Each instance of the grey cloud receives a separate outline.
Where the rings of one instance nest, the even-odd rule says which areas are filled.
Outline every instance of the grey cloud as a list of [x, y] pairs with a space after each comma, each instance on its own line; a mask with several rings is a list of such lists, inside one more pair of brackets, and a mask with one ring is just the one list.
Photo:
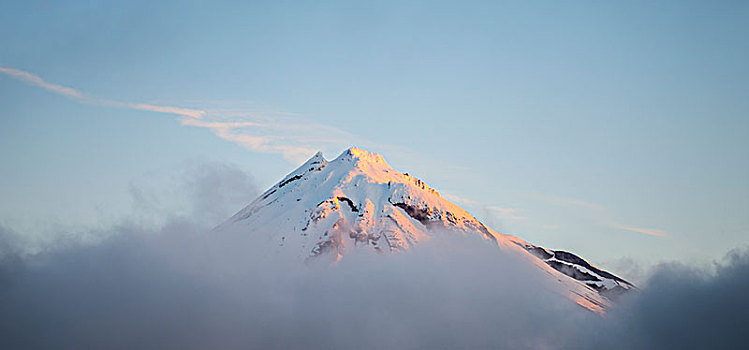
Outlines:
[[547, 347], [558, 337], [556, 323], [580, 321], [598, 316], [584, 311], [561, 297], [545, 292], [541, 282], [528, 277], [528, 271], [480, 241], [468, 245], [466, 249], [444, 253], [443, 247], [426, 248], [419, 253], [395, 255], [384, 260], [381, 256], [351, 257], [340, 265], [331, 267], [324, 263], [299, 266], [284, 260], [268, 261], [247, 237], [207, 237], [185, 221], [172, 223], [156, 235], [124, 226], [102, 244], [47, 254], [24, 266], [25, 270], [16, 272], [0, 307], [0, 346], [7, 348], [81, 348], [376, 348], [533, 347]]
[[534, 272], [480, 240], [438, 238], [411, 252], [384, 257], [373, 254], [347, 255], [339, 265], [329, 266], [324, 260], [300, 266], [286, 256], [270, 252], [260, 243], [263, 232], [229, 232], [219, 235], [204, 230], [245, 202], [244, 193], [256, 194], [251, 178], [232, 166], [210, 164], [191, 167], [180, 187], [190, 209], [185, 215], [171, 215], [164, 225], [148, 227], [127, 220], [101, 234], [105, 239], [96, 245], [70, 244], [32, 256], [18, 256], [19, 235], [0, 227], [0, 284], [0, 348], [161, 348], [519, 348], [542, 349], [569, 348], [685, 348], [709, 345], [735, 346], [747, 321], [748, 254], [736, 251], [712, 273], [680, 265], [667, 265], [655, 272], [640, 292], [602, 318], [548, 291], [543, 279], [534, 278]]
[[749, 250], [736, 250], [727, 254], [723, 261], [715, 264], [714, 269], [700, 268], [677, 263], [666, 264], [659, 267], [652, 273], [643, 289], [638, 295], [619, 307], [610, 314], [608, 322], [603, 323], [595, 340], [589, 343], [590, 348], [606, 347], [652, 349], [736, 349], [746, 347], [745, 329], [749, 322]]

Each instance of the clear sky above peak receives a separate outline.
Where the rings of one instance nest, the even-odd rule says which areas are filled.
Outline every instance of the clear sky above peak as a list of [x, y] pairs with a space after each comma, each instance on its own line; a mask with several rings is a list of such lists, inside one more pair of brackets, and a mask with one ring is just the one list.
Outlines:
[[30, 234], [57, 226], [80, 227], [129, 212], [129, 183], [195, 160], [235, 163], [253, 175], [262, 191], [321, 149], [329, 158], [354, 145], [381, 154], [396, 169], [415, 175], [496, 229], [551, 248], [572, 250], [607, 268], [628, 260], [650, 265], [662, 259], [710, 260], [731, 248], [749, 244], [749, 30], [749, 3], [728, 1], [716, 3], [694, 1], [561, 3], [552, 1], [486, 2], [282, 2], [67, 1], [63, 2], [1, 2], [0, 8], [0, 155], [2, 163], [0, 225]]

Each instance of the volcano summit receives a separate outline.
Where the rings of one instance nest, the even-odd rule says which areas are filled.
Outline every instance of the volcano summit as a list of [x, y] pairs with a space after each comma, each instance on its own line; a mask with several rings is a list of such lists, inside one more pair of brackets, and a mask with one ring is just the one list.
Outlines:
[[551, 281], [553, 291], [566, 296], [585, 308], [602, 313], [615, 297], [634, 288], [632, 284], [610, 273], [597, 268], [575, 254], [547, 249], [527, 242], [515, 236], [500, 233], [486, 226], [466, 211], [440, 196], [438, 192], [419, 179], [392, 169], [381, 155], [352, 147], [330, 162], [319, 152], [217, 228], [216, 232], [228, 231], [270, 234], [257, 239], [268, 243], [276, 250], [290, 252], [301, 261], [329, 260], [338, 263], [345, 263], [345, 256], [363, 250], [372, 250], [384, 255], [418, 249], [419, 244], [440, 235], [477, 236], [498, 247], [497, 254], [508, 254], [533, 267], [538, 273]]

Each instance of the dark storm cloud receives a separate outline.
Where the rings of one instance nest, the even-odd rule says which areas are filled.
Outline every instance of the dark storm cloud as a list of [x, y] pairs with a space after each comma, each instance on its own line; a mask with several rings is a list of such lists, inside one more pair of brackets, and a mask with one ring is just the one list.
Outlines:
[[564, 297], [550, 292], [546, 279], [538, 278], [535, 270], [477, 239], [433, 239], [412, 252], [384, 257], [373, 254], [347, 255], [339, 266], [330, 266], [322, 261], [301, 266], [285, 256], [268, 252], [258, 240], [264, 232], [207, 233], [217, 217], [223, 219], [248, 201], [237, 190], [256, 192], [249, 177], [233, 168], [215, 164], [191, 168], [182, 188], [192, 210], [185, 215], [173, 216], [157, 228], [124, 222], [98, 236], [108, 238], [94, 245], [68, 244], [35, 256], [19, 256], [20, 235], [1, 228], [0, 348], [366, 348], [522, 348], [543, 349], [566, 348], [659, 348], [667, 345], [702, 345], [720, 335], [724, 345], [735, 339], [742, 321], [746, 325], [747, 254], [736, 253], [714, 273], [672, 264], [657, 271], [640, 293], [603, 318], [582, 309]]

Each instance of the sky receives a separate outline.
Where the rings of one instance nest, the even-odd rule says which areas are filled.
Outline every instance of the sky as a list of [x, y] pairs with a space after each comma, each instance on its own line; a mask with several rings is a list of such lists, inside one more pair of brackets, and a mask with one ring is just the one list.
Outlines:
[[[137, 188], [168, 189], [186, 168], [205, 163], [229, 164], [249, 174], [262, 192], [320, 149], [329, 160], [353, 144], [382, 154], [394, 168], [415, 175], [495, 229], [553, 249], [570, 250], [613, 272], [636, 277], [638, 269], [666, 260], [707, 264], [734, 248], [749, 245], [749, 24], [749, 4], [743, 2], [662, 1], [658, 2], [402, 2], [268, 2], [77, 1], [57, 2], [3, 1], [0, 8], [0, 225], [34, 241], [62, 231], [72, 235], [110, 224], [133, 213]], [[159, 198], [162, 207], [183, 211], [181, 197], [165, 195]]]

